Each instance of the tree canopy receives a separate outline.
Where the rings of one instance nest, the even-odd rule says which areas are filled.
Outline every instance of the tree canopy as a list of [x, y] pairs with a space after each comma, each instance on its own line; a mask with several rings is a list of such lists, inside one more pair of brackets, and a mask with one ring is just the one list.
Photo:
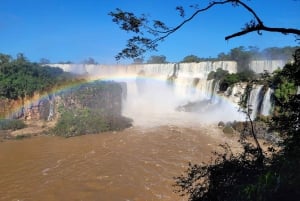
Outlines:
[[167, 57], [163, 55], [157, 56], [158, 55], [154, 55], [150, 57], [147, 61], [148, 64], [156, 64], [167, 63], [166, 58]]
[[42, 66], [36, 63], [33, 63], [27, 60], [23, 54], [18, 54], [16, 59], [14, 59], [9, 55], [4, 54], [0, 54], [0, 98], [16, 99], [23, 98], [26, 96], [31, 96], [35, 93], [33, 92], [49, 90], [54, 86], [67, 80], [66, 79], [72, 77], [67, 73], [63, 72], [63, 70], [59, 68], [52, 67]]

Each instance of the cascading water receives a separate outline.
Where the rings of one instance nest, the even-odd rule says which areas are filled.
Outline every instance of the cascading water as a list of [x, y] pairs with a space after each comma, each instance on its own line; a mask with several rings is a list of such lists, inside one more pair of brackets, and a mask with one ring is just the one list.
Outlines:
[[253, 85], [253, 87], [250, 93], [250, 94], [247, 105], [248, 107], [248, 111], [250, 108], [250, 116], [253, 121], [256, 118], [257, 114], [258, 110], [259, 112], [259, 107], [262, 100], [261, 92], [263, 88], [263, 85]]
[[262, 102], [261, 110], [260, 114], [261, 114], [265, 116], [269, 116], [271, 114], [272, 108], [271, 95], [273, 94], [273, 90], [270, 88], [269, 87], [265, 94]]
[[[181, 123], [185, 125], [203, 122], [211, 122], [239, 120], [246, 119], [241, 115], [236, 115], [238, 109], [226, 100], [221, 104], [217, 94], [219, 87], [219, 81], [211, 80], [207, 80], [207, 76], [210, 71], [222, 67], [230, 69], [233, 73], [236, 66], [231, 66], [231, 63], [219, 62], [219, 67], [217, 66], [218, 62], [200, 62], [202, 63], [168, 64], [152, 64], [127, 66], [127, 70], [120, 73], [123, 69], [118, 67], [116, 68], [122, 77], [128, 77], [129, 72], [134, 79], [130, 80], [124, 80], [127, 84], [127, 98], [124, 102], [124, 106], [123, 115], [133, 118], [135, 126], [144, 125], [152, 126], [157, 125], [175, 124]], [[182, 110], [185, 111], [190, 111], [194, 113], [179, 112], [178, 108], [187, 104], [193, 104], [200, 103], [198, 110]], [[107, 75], [110, 77], [116, 76], [114, 75]]]
[[219, 90], [220, 84], [220, 80], [217, 80], [214, 85], [214, 86], [211, 97], [211, 103], [213, 104], [217, 104], [219, 100], [218, 101], [217, 93]]
[[205, 92], [206, 90], [206, 95], [207, 99], [211, 100], [211, 99], [213, 95], [214, 89], [213, 91], [213, 86], [214, 80], [212, 79], [207, 81], [206, 89]]
[[[226, 70], [230, 73], [237, 73], [237, 66], [236, 62], [230, 61], [218, 61], [214, 62], [208, 61], [196, 63], [186, 63], [146, 64], [124, 65], [117, 65], [113, 66], [107, 65], [85, 65], [86, 70], [92, 79], [104, 79], [126, 82], [127, 86], [127, 98], [124, 102], [124, 115], [133, 118], [135, 122], [141, 122], [142, 120], [147, 123], [155, 120], [161, 123], [167, 120], [175, 117], [182, 120], [180, 116], [187, 115], [177, 111], [178, 107], [193, 103], [199, 103], [200, 110], [196, 111], [190, 110], [195, 113], [193, 119], [199, 122], [216, 122], [221, 121], [244, 120], [245, 116], [238, 114], [238, 109], [237, 104], [219, 98], [218, 92], [219, 81], [207, 80], [207, 76], [211, 71], [215, 71], [219, 68]], [[186, 120], [190, 117], [184, 116], [185, 121], [193, 121], [191, 120]]]

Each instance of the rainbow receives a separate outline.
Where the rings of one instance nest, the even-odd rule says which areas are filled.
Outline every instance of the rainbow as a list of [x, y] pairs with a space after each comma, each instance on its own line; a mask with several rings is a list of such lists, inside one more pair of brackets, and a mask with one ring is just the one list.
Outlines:
[[[97, 80], [104, 81], [127, 82], [136, 82], [137, 78], [146, 82], [155, 84], [154, 86], [166, 84], [167, 80], [165, 76], [140, 75], [138, 77], [136, 73], [119, 73], [115, 74], [108, 74], [89, 76], [79, 80], [67, 83], [63, 85], [54, 88], [42, 94], [38, 93], [34, 94], [34, 96], [30, 98], [26, 98], [22, 104], [20, 100], [15, 104], [12, 104], [10, 108], [9, 107], [9, 112], [6, 112], [5, 117], [8, 118], [13, 116], [13, 114], [20, 114], [24, 108], [29, 108], [33, 105], [37, 105], [41, 101], [45, 99], [49, 99], [52, 94], [57, 94], [68, 91], [83, 84], [93, 82]], [[231, 101], [228, 97], [217, 94], [215, 94], [217, 98], [226, 104], [234, 108], [237, 108], [237, 104]], [[193, 90], [200, 94], [204, 94], [208, 92], [204, 90], [206, 89], [201, 89], [197, 87], [193, 87]], [[181, 87], [185, 87], [186, 83], [179, 81], [181, 80], [176, 80], [176, 86]]]

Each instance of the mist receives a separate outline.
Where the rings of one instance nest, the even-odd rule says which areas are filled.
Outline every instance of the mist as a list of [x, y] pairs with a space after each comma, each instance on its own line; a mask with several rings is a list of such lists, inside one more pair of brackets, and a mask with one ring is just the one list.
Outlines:
[[[206, 92], [200, 92], [196, 93], [197, 89], [192, 87], [175, 85], [176, 86], [171, 86], [166, 82], [144, 78], [143, 80], [135, 79], [125, 81], [127, 84], [127, 98], [123, 102], [123, 115], [132, 118], [134, 126], [147, 127], [152, 127], [168, 125], [185, 126], [199, 126], [205, 124], [215, 124], [221, 121], [227, 122], [237, 120], [245, 120], [245, 115], [238, 111], [238, 106], [221, 97], [215, 97], [214, 101], [209, 100], [207, 96], [205, 96]], [[202, 105], [198, 107], [194, 107], [191, 111], [183, 111], [178, 109], [179, 107], [197, 101], [203, 101]]]
[[[199, 126], [205, 124], [216, 124], [221, 121], [225, 122], [232, 121], [242, 121], [246, 118], [244, 114], [238, 111], [239, 109], [238, 105], [232, 102], [224, 97], [212, 92], [211, 90], [213, 86], [211, 81], [206, 80], [206, 76], [209, 72], [197, 70], [197, 74], [189, 73], [183, 73], [179, 72], [179, 76], [171, 83], [167, 80], [173, 73], [174, 68], [171, 63], [166, 65], [150, 65], [146, 66], [142, 65], [102, 66], [95, 68], [92, 66], [86, 66], [87, 71], [92, 79], [109, 80], [119, 82], [126, 83], [126, 98], [124, 98], [122, 108], [123, 115], [133, 119], [133, 125], [140, 127], [154, 127], [167, 125], [184, 126]], [[190, 103], [202, 103], [188, 111], [179, 108]], [[195, 84], [195, 76], [202, 78]], [[188, 67], [184, 67], [183, 72], [186, 72]]]

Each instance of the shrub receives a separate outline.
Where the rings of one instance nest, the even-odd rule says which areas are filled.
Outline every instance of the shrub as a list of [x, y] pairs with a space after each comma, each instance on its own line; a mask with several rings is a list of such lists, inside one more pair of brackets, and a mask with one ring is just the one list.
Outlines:
[[224, 133], [227, 134], [234, 134], [234, 129], [230, 126], [225, 126], [223, 130]]
[[107, 131], [109, 130], [109, 126], [105, 120], [101, 115], [94, 113], [87, 109], [78, 109], [74, 110], [68, 110], [61, 112], [61, 116], [56, 125], [53, 129], [52, 132], [57, 135], [67, 137], [77, 136], [79, 135], [96, 133], [100, 132]]
[[26, 125], [22, 120], [14, 119], [3, 119], [1, 120], [0, 121], [0, 130], [16, 130], [21, 129], [26, 127]]

